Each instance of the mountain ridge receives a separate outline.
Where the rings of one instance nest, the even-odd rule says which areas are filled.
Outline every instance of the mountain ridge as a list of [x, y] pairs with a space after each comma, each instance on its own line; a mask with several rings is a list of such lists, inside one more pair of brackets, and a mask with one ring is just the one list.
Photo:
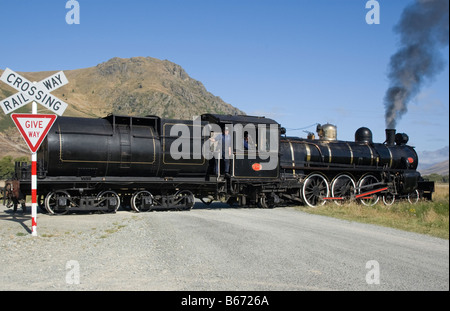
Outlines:
[[[153, 115], [165, 118], [182, 119], [187, 119], [206, 113], [231, 114], [245, 114], [244, 112], [223, 101], [220, 97], [211, 94], [200, 81], [191, 78], [181, 66], [175, 63], [150, 57], [141, 57], [123, 58], [116, 57], [92, 67], [63, 71], [70, 83], [52, 92], [52, 94], [69, 104], [64, 116], [87, 117], [103, 117], [111, 113], [123, 115], [138, 116]], [[26, 155], [27, 148], [9, 116], [0, 113], [0, 158], [8, 154], [15, 156]], [[56, 71], [26, 72], [17, 72], [31, 81], [39, 81], [60, 70]], [[16, 93], [16, 90], [1, 82], [0, 87], [0, 99], [4, 99]], [[15, 111], [20, 113], [29, 112], [32, 108], [28, 105]], [[49, 113], [44, 107], [38, 105], [38, 113]]]
[[449, 175], [449, 161], [448, 159], [441, 162], [432, 165], [425, 168], [422, 168], [418, 169], [420, 173], [424, 176], [433, 174], [437, 174], [443, 176]]

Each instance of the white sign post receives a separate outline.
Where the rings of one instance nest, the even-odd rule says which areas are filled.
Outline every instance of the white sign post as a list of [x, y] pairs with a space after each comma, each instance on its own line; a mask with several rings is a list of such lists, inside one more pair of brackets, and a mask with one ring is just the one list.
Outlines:
[[32, 235], [37, 237], [37, 233], [36, 229], [37, 225], [36, 219], [37, 215], [37, 157], [36, 153], [45, 137], [56, 119], [57, 115], [29, 114], [12, 114], [11, 117], [19, 130], [32, 153], [31, 180], [32, 210]]
[[0, 106], [7, 115], [32, 101], [32, 114], [12, 114], [11, 116], [31, 151], [32, 169], [31, 184], [32, 206], [32, 236], [37, 236], [37, 224], [36, 220], [37, 212], [37, 156], [36, 152], [56, 119], [56, 115], [37, 115], [37, 102], [60, 116], [63, 114], [68, 105], [65, 102], [50, 94], [50, 92], [69, 83], [63, 72], [61, 71], [39, 82], [31, 82], [19, 74], [6, 67], [0, 78], [0, 80], [19, 91], [18, 93], [0, 101]]

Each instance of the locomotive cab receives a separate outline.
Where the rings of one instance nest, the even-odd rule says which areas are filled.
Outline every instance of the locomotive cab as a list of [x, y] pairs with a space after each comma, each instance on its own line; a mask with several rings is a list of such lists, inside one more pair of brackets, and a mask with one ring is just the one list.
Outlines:
[[[219, 169], [209, 171], [210, 173], [219, 175], [223, 172], [225, 167], [224, 162], [229, 159], [229, 170], [228, 174], [232, 177], [238, 179], [252, 179], [259, 178], [264, 179], [277, 178], [279, 175], [279, 147], [280, 127], [278, 123], [273, 120], [264, 117], [220, 115], [214, 114], [203, 114], [202, 121], [208, 122], [211, 129], [211, 137], [216, 137], [220, 132], [224, 133], [226, 128], [228, 130], [229, 140], [229, 145], [223, 146], [226, 148], [231, 148], [231, 154], [228, 159], [223, 159], [216, 153], [214, 159], [220, 158], [219, 161], [210, 161], [210, 166], [220, 165]], [[214, 143], [211, 147], [213, 151], [218, 149], [217, 146], [218, 142], [213, 139]]]

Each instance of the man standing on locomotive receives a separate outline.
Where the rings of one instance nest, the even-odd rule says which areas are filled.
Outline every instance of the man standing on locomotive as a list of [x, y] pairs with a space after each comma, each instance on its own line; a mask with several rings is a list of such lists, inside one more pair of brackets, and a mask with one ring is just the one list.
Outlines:
[[223, 134], [219, 134], [210, 140], [214, 142], [219, 142], [216, 148], [216, 152], [217, 156], [216, 161], [215, 173], [218, 174], [219, 172], [220, 159], [223, 159], [224, 165], [224, 171], [225, 175], [229, 175], [230, 164], [230, 160], [232, 157], [232, 146], [231, 137], [229, 133], [229, 128], [230, 127], [226, 126]]

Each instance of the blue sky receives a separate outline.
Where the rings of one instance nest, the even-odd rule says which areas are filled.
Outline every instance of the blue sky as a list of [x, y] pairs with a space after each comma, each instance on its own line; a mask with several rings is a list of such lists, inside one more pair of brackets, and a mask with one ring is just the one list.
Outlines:
[[[159, 0], [78, 0], [80, 7], [80, 25], [66, 24], [66, 0], [0, 0], [0, 30], [1, 36], [0, 69], [8, 67], [15, 71], [37, 71], [66, 70], [91, 67], [115, 57], [149, 56], [160, 59], [167, 59], [182, 66], [191, 77], [202, 82], [210, 92], [249, 114], [271, 117], [289, 129], [315, 130], [315, 123], [332, 123], [338, 127], [338, 139], [353, 140], [356, 129], [363, 126], [371, 128], [375, 142], [383, 142], [385, 125], [383, 99], [389, 84], [387, 74], [390, 57], [398, 48], [399, 37], [392, 31], [403, 10], [412, 0], [380, 0], [380, 24], [367, 25], [366, 20], [366, 0], [280, 0], [276, 1], [262, 0]], [[430, 83], [424, 86], [421, 92], [409, 105], [409, 111], [397, 123], [397, 131], [408, 133], [411, 144], [419, 151], [439, 149], [449, 145], [449, 92], [448, 47], [442, 51], [445, 59], [445, 69]], [[288, 135], [305, 137], [303, 130], [288, 130]]]

